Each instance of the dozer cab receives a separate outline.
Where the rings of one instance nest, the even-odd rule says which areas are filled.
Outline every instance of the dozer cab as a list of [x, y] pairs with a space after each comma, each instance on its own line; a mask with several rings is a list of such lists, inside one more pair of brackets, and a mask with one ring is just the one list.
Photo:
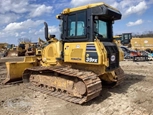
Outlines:
[[121, 13], [116, 9], [110, 6], [103, 3], [94, 3], [96, 4], [91, 4], [74, 8], [70, 8], [64, 9], [62, 13], [56, 16], [60, 21], [61, 38], [59, 40], [53, 35], [48, 35], [48, 27], [46, 22], [45, 25], [45, 37], [49, 44], [43, 48], [41, 58], [37, 58], [36, 56], [31, 56], [25, 57], [24, 62], [6, 62], [7, 69], [8, 73], [6, 80], [3, 81], [4, 84], [13, 81], [20, 79], [31, 84], [35, 87], [38, 87], [49, 94], [67, 101], [75, 103], [81, 104], [90, 100], [100, 95], [102, 88], [102, 84], [106, 84], [112, 86], [112, 87], [118, 85], [123, 81], [124, 77], [124, 73], [119, 64], [119, 51], [117, 45], [113, 41], [113, 34], [112, 25], [115, 20], [121, 19]]
[[132, 33], [123, 33], [120, 35], [114, 36], [114, 39], [118, 45], [123, 46], [131, 47], [131, 45]]

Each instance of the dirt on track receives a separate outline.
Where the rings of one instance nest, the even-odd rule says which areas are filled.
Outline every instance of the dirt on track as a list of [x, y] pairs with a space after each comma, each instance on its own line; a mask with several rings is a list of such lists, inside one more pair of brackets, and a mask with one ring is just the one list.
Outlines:
[[[149, 61], [150, 62], [141, 62], [123, 61], [122, 63], [121, 61], [121, 66], [124, 70], [126, 79], [125, 80], [122, 84], [114, 88], [103, 88], [103, 89], [100, 96], [94, 99], [93, 100], [82, 105], [73, 104], [51, 96], [49, 96], [38, 91], [34, 91], [30, 89], [27, 88], [29, 84], [8, 85], [4, 86], [0, 84], [0, 114], [5, 115], [64, 115], [62, 114], [69, 115], [153, 115], [153, 109], [152, 111], [153, 105], [153, 76], [152, 78], [153, 72], [152, 70], [153, 66], [153, 62]], [[0, 63], [0, 81], [1, 81], [5, 78], [6, 74], [6, 70], [5, 65], [4, 63]]]

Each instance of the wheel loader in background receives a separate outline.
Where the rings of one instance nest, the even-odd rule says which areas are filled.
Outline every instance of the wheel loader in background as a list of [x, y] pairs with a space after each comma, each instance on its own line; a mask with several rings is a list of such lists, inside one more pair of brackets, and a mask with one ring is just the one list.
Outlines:
[[59, 41], [54, 35], [48, 35], [48, 27], [46, 22], [45, 25], [45, 37], [47, 42], [48, 40], [48, 45], [43, 48], [41, 58], [37, 58], [36, 56], [26, 56], [23, 62], [6, 62], [7, 70], [7, 78], [2, 82], [6, 85], [8, 82], [15, 81], [21, 79], [25, 82], [30, 82], [34, 87], [38, 87], [41, 91], [45, 91], [49, 94], [67, 101], [75, 103], [81, 104], [90, 100], [100, 95], [102, 88], [102, 84], [106, 84], [112, 87], [118, 85], [123, 81], [124, 77], [124, 72], [121, 68], [119, 62], [119, 50], [117, 46], [113, 41], [113, 33], [112, 26], [115, 20], [121, 19], [121, 13], [116, 9], [104, 3], [96, 3], [74, 8], [70, 8], [64, 9], [62, 13], [55, 17], [60, 20], [61, 37]]

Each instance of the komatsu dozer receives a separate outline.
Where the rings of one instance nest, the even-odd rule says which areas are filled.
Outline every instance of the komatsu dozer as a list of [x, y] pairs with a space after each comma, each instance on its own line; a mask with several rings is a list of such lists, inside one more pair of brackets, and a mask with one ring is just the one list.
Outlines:
[[60, 20], [60, 30], [61, 32], [60, 39], [58, 39], [53, 35], [48, 35], [48, 26], [45, 21], [45, 37], [47, 42], [48, 40], [48, 45], [43, 48], [41, 57], [31, 56], [25, 57], [24, 62], [6, 62], [7, 69], [8, 73], [7, 77], [5, 81], [3, 81], [4, 84], [15, 80], [21, 79], [25, 82], [29, 83], [33, 86], [44, 90], [48, 92], [47, 94], [49, 94], [67, 101], [79, 104], [86, 102], [100, 95], [102, 88], [102, 84], [106, 84], [113, 87], [120, 84], [124, 78], [124, 73], [119, 64], [119, 50], [117, 46], [113, 41], [113, 31], [112, 26], [115, 20], [121, 19], [121, 13], [116, 9], [104, 3], [96, 3], [74, 8], [69, 8], [62, 10], [64, 11], [55, 17]]

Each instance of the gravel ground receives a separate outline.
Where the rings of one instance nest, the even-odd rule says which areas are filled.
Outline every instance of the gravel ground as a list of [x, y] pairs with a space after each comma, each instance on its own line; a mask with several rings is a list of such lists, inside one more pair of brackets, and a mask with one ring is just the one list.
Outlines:
[[[153, 115], [153, 109], [152, 111], [153, 105], [153, 76], [152, 78], [153, 72], [151, 68], [153, 67], [153, 62], [149, 61], [150, 62], [141, 62], [123, 61], [122, 63], [121, 61], [121, 66], [125, 72], [125, 76], [126, 78], [124, 82], [120, 85], [114, 88], [103, 88], [103, 89], [100, 96], [96, 98], [91, 101], [86, 103], [83, 105], [79, 105], [67, 102], [63, 100], [50, 96], [49, 96], [38, 91], [34, 91], [30, 89], [27, 88], [27, 84], [9, 85], [6, 86], [0, 85], [0, 114], [5, 115], [64, 115], [62, 114], [69, 115]], [[6, 74], [6, 70], [5, 65], [4, 63], [0, 63], [0, 81], [1, 81], [5, 78]]]

